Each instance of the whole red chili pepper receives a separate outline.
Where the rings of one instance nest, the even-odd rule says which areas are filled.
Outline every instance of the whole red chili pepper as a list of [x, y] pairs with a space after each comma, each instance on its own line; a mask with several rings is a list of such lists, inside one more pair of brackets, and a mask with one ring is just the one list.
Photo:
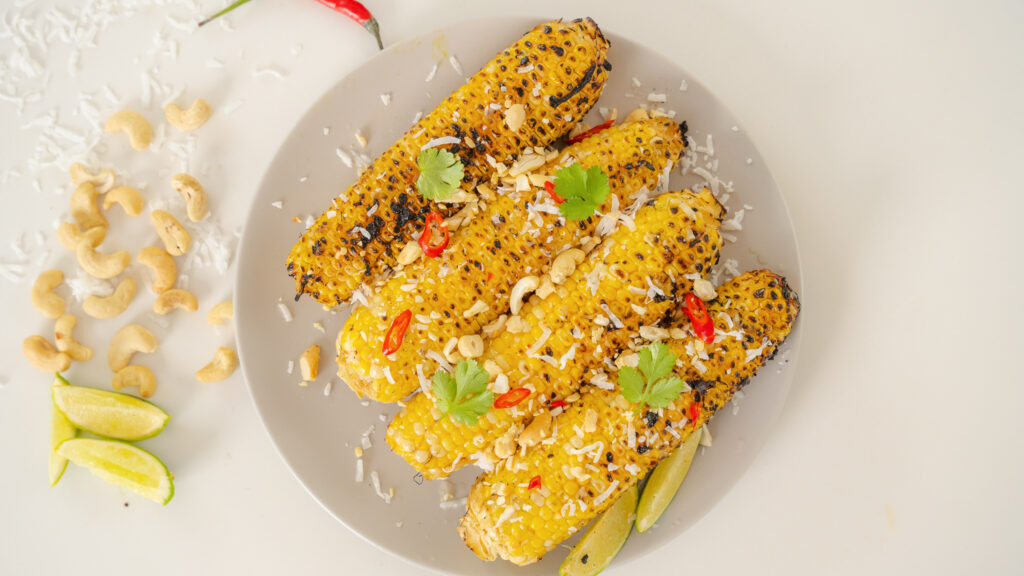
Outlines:
[[542, 482], [541, 476], [537, 475], [530, 479], [528, 486], [528, 490], [537, 489], [541, 487], [541, 480]]
[[382, 51], [383, 47], [378, 22], [363, 4], [355, 0], [317, 0], [322, 4], [344, 14], [362, 26], [375, 37], [379, 47]]
[[566, 200], [559, 196], [555, 191], [555, 183], [549, 180], [544, 182], [544, 188], [554, 201], [557, 205], [562, 203]]
[[530, 389], [523, 387], [510, 390], [497, 398], [493, 405], [496, 408], [501, 409], [505, 409], [513, 407], [517, 405], [527, 398], [531, 394]]
[[412, 315], [411, 310], [407, 309], [398, 315], [394, 320], [386, 333], [382, 347], [382, 353], [386, 356], [394, 353], [401, 345], [406, 331], [411, 321]]
[[439, 212], [432, 211], [425, 217], [423, 234], [419, 237], [418, 242], [425, 255], [429, 257], [436, 257], [440, 255], [448, 245], [450, 240], [449, 230], [446, 222]]
[[585, 139], [610, 127], [614, 124], [614, 120], [608, 120], [567, 140], [567, 144], [575, 144]]
[[710, 344], [714, 342], [714, 324], [707, 311], [705, 303], [692, 292], [685, 295], [685, 311], [692, 324], [695, 334], [705, 343]]

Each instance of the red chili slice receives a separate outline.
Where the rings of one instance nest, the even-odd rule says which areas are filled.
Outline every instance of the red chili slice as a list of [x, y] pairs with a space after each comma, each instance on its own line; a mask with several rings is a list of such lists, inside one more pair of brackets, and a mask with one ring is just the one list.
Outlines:
[[685, 311], [692, 324], [694, 331], [699, 338], [706, 343], [710, 344], [714, 342], [714, 324], [703, 301], [693, 293], [687, 293], [685, 297]]
[[692, 424], [692, 427], [695, 429], [701, 413], [701, 406], [699, 402], [693, 401], [689, 406], [689, 418]]
[[425, 218], [424, 229], [418, 241], [425, 255], [429, 257], [436, 257], [440, 255], [449, 244], [450, 237], [447, 224], [439, 212], [435, 211], [431, 211]]
[[540, 475], [532, 477], [528, 485], [528, 490], [537, 489], [541, 487], [541, 482], [542, 480]]
[[555, 400], [557, 401], [552, 401], [549, 405], [549, 407], [553, 408], [558, 407], [563, 407], [567, 405], [567, 403], [563, 400]]
[[412, 311], [407, 309], [401, 313], [394, 319], [385, 336], [382, 348], [383, 354], [387, 356], [394, 353], [401, 345], [406, 331], [411, 321], [412, 315]]
[[614, 124], [614, 120], [608, 120], [571, 138], [567, 140], [567, 144], [574, 144], [583, 140], [608, 128]]
[[528, 388], [522, 387], [510, 390], [497, 398], [494, 403], [493, 407], [500, 409], [505, 409], [513, 407], [517, 405], [530, 396], [531, 392]]
[[557, 205], [562, 203], [566, 200], [559, 196], [555, 191], [555, 183], [549, 180], [544, 182], [544, 188], [554, 201]]

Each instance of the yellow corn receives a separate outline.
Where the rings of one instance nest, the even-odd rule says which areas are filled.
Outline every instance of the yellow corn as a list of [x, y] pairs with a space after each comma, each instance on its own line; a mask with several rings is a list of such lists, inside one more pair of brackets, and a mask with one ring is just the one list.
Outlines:
[[446, 217], [453, 209], [431, 203], [419, 195], [414, 186], [419, 175], [416, 160], [423, 146], [435, 138], [456, 137], [459, 143], [440, 145], [460, 158], [465, 167], [465, 182], [489, 180], [495, 162], [509, 163], [527, 147], [546, 147], [574, 126], [596, 102], [607, 77], [606, 53], [609, 45], [592, 19], [569, 22], [551, 22], [536, 27], [500, 54], [377, 158], [356, 182], [323, 213], [294, 246], [288, 258], [288, 273], [295, 279], [299, 295], [306, 293], [327, 307], [345, 303], [360, 284], [394, 265], [396, 252], [411, 236], [413, 227], [409, 222], [422, 220], [423, 214], [436, 206]]
[[[667, 166], [678, 157], [684, 147], [681, 130], [671, 121], [661, 118], [618, 125], [564, 149], [558, 156], [532, 173], [538, 185], [519, 193], [499, 193], [486, 203], [487, 207], [453, 234], [450, 246], [438, 258], [422, 258], [396, 272], [371, 299], [367, 306], [355, 310], [338, 336], [339, 376], [356, 392], [385, 403], [402, 399], [420, 386], [416, 373], [433, 374], [439, 363], [425, 354], [432, 350], [439, 358], [450, 339], [475, 333], [505, 314], [509, 307], [509, 294], [521, 277], [546, 273], [554, 256], [581, 244], [584, 237], [595, 235], [598, 217], [577, 222], [563, 219], [540, 181], [553, 179], [555, 171], [563, 165], [576, 162], [585, 168], [598, 166], [608, 175], [611, 192], [600, 212], [610, 212], [613, 195], [625, 203], [640, 189], [654, 190]], [[411, 310], [415, 319], [405, 333], [402, 345], [390, 356], [383, 353], [383, 340], [393, 321], [406, 310]], [[531, 206], [543, 206], [552, 212], [531, 211]]]
[[[662, 195], [635, 214], [635, 231], [624, 225], [609, 235], [553, 294], [533, 300], [506, 327], [487, 342], [482, 356], [476, 359], [489, 371], [500, 371], [490, 385], [497, 398], [504, 389], [499, 380], [511, 387], [533, 387], [532, 395], [517, 406], [507, 409], [492, 409], [473, 426], [464, 426], [449, 418], [438, 419], [430, 394], [419, 394], [393, 419], [386, 437], [392, 448], [429, 479], [444, 476], [473, 460], [482, 464], [507, 455], [507, 445], [530, 416], [551, 401], [569, 397], [587, 373], [615, 355], [641, 326], [654, 325], [673, 307], [671, 296], [693, 284], [683, 276], [706, 270], [717, 261], [721, 240], [718, 229], [724, 211], [708, 190], [699, 193], [675, 192]], [[663, 295], [657, 295], [653, 286], [659, 287]]]
[[[693, 354], [698, 342], [684, 316], [675, 326], [686, 329], [686, 338], [667, 342], [673, 353], [683, 360], [674, 373], [691, 384], [692, 390], [661, 411], [637, 411], [617, 390], [605, 390], [586, 385], [579, 401], [572, 404], [553, 420], [558, 428], [549, 441], [520, 456], [503, 461], [491, 472], [481, 475], [471, 490], [459, 531], [466, 544], [485, 561], [500, 557], [521, 565], [534, 562], [608, 508], [619, 495], [644, 476], [658, 461], [668, 456], [694, 429], [702, 425], [748, 381], [787, 337], [800, 306], [783, 278], [764, 270], [742, 275], [719, 288], [717, 300], [707, 306], [716, 323], [716, 343], [704, 347], [708, 357], [701, 362]], [[687, 420], [692, 402], [700, 402], [699, 416], [692, 422]], [[538, 476], [541, 486], [532, 490], [527, 487]]]

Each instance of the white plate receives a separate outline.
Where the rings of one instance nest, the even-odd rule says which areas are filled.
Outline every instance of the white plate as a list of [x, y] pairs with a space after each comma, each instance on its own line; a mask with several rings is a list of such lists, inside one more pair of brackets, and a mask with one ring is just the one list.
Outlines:
[[[249, 215], [240, 249], [236, 299], [238, 344], [244, 375], [259, 413], [279, 452], [301, 483], [337, 519], [371, 543], [419, 565], [449, 574], [553, 574], [566, 553], [559, 548], [533, 567], [519, 568], [504, 562], [484, 564], [463, 545], [454, 531], [463, 509], [440, 510], [440, 482], [416, 484], [413, 469], [387, 447], [383, 433], [396, 407], [371, 403], [365, 406], [334, 375], [334, 338], [349, 313], [344, 308], [331, 315], [307, 297], [294, 303], [295, 284], [285, 271], [286, 255], [305, 227], [292, 219], [320, 213], [357, 175], [339, 159], [336, 149], [359, 150], [353, 134], [359, 129], [370, 140], [366, 155], [377, 155], [409, 128], [416, 113], [429, 111], [464, 81], [447, 59], [453, 53], [469, 75], [538, 22], [525, 19], [494, 18], [457, 24], [391, 47], [342, 80], [313, 105], [284, 142], [266, 174]], [[799, 294], [802, 286], [797, 248], [786, 206], [758, 152], [726, 108], [678, 65], [645, 47], [607, 32], [613, 69], [598, 106], [618, 108], [621, 116], [646, 101], [651, 91], [668, 95], [664, 107], [689, 123], [691, 137], [703, 148], [708, 134], [713, 134], [714, 156], [698, 153], [698, 166], [717, 162], [717, 174], [735, 189], [726, 205], [734, 210], [749, 205], [737, 243], [727, 245], [722, 257], [737, 259], [740, 271], [765, 266], [785, 275]], [[712, 422], [714, 445], [698, 457], [681, 491], [655, 530], [631, 537], [614, 566], [620, 567], [679, 536], [724, 496], [756, 455], [782, 407], [791, 381], [799, 334], [796, 329], [783, 350], [746, 389], [737, 414], [729, 405]], [[315, 341], [324, 350], [321, 375], [316, 383], [301, 388], [297, 359], [304, 349]], [[371, 425], [373, 447], [365, 452], [365, 482], [356, 485], [354, 448]], [[393, 503], [385, 504], [370, 485], [370, 470], [378, 470], [384, 489], [395, 488]], [[453, 476], [459, 498], [466, 495], [477, 471], [470, 467]], [[672, 188], [696, 185], [702, 179], [673, 172]], [[277, 302], [289, 306], [295, 320], [285, 323]], [[436, 62], [439, 68], [431, 83], [423, 82]], [[326, 398], [323, 393], [326, 382], [333, 381], [333, 392]], [[391, 93], [391, 104], [385, 107], [380, 94]], [[313, 329], [316, 321], [321, 321], [327, 333]], [[287, 373], [289, 361], [295, 361], [294, 373]], [[591, 125], [601, 121], [594, 109]], [[271, 206], [282, 200], [282, 210]]]

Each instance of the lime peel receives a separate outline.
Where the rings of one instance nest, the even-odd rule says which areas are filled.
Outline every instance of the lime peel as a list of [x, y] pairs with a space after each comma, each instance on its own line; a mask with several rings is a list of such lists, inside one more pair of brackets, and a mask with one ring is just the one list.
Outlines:
[[[51, 412], [51, 439], [49, 461], [49, 479], [51, 487], [56, 485], [61, 478], [67, 466], [67, 459], [57, 453], [58, 446], [66, 440], [76, 437], [78, 431], [74, 426], [58, 408], [52, 403]], [[69, 383], [58, 372], [54, 382], [54, 386], [65, 386]]]
[[98, 435], [121, 440], [136, 441], [154, 437], [163, 430], [170, 418], [167, 413], [155, 405], [131, 395], [85, 387], [56, 385], [51, 388], [54, 405], [79, 429]]
[[643, 533], [655, 524], [673, 500], [682, 482], [687, 475], [700, 442], [702, 431], [698, 429], [689, 435], [683, 443], [667, 458], [659, 463], [652, 473], [646, 485], [637, 508], [637, 515], [636, 526], [638, 532]]
[[57, 449], [58, 454], [76, 464], [85, 468], [108, 483], [131, 490], [139, 495], [161, 504], [165, 505], [173, 498], [174, 490], [173, 478], [164, 463], [150, 452], [128, 443], [116, 440], [85, 438], [77, 438], [64, 441]]
[[619, 552], [630, 535], [636, 515], [636, 509], [639, 493], [637, 486], [634, 482], [602, 515], [597, 518], [563, 562], [559, 569], [560, 576], [595, 576], [608, 566]]

